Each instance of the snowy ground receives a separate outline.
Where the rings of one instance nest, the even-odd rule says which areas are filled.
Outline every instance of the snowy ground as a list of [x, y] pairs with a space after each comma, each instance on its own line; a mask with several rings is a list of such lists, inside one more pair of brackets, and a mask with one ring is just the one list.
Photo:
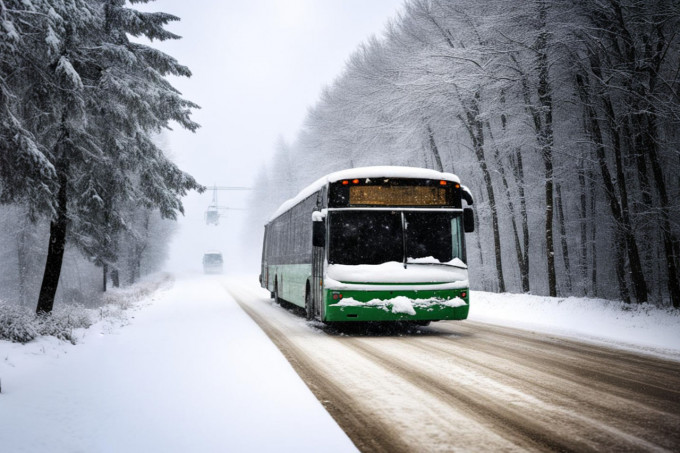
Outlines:
[[630, 305], [615, 301], [571, 297], [567, 298], [552, 298], [540, 296], [513, 294], [500, 294], [471, 291], [470, 320], [531, 330], [552, 334], [658, 356], [680, 361], [680, 310], [660, 309], [648, 304]]
[[[0, 341], [0, 451], [23, 452], [276, 451], [319, 451], [355, 451], [354, 446], [320, 404], [269, 339], [226, 292], [223, 276], [193, 276], [180, 277], [171, 288], [163, 289], [125, 312], [125, 316], [110, 318], [76, 334], [80, 337], [77, 345], [43, 337], [24, 345]], [[628, 306], [613, 302], [579, 298], [557, 299], [534, 296], [472, 292], [471, 320], [511, 326], [613, 345], [680, 360], [680, 314], [647, 306]], [[256, 276], [242, 277], [257, 287]]]
[[137, 452], [316, 451], [321, 444], [324, 451], [355, 451], [354, 446], [305, 385], [278, 350], [227, 293], [219, 277], [195, 276], [178, 280], [171, 289], [165, 289], [141, 304], [124, 319], [101, 322], [82, 332], [77, 346], [50, 338], [42, 338], [24, 345], [0, 342], [0, 378], [3, 384], [0, 399], [0, 452]]

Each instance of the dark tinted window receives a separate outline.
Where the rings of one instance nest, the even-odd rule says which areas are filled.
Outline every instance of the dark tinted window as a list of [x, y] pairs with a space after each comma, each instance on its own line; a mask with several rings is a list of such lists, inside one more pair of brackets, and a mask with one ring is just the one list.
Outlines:
[[311, 263], [312, 245], [312, 212], [316, 210], [320, 194], [316, 193], [307, 198], [275, 219], [266, 228], [266, 243], [265, 247], [268, 264], [294, 264]]
[[463, 259], [460, 229], [460, 215], [449, 212], [405, 212], [407, 262], [423, 258], [433, 257], [440, 262], [447, 262], [457, 257]]
[[354, 265], [359, 264], [379, 264], [390, 261], [403, 262], [403, 242], [401, 213], [388, 211], [338, 211], [330, 214], [330, 226], [329, 263]]

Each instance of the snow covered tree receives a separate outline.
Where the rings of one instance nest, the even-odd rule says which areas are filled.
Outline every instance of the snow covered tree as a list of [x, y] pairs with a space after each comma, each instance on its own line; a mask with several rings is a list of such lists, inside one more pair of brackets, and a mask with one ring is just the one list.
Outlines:
[[0, 0], [0, 203], [5, 203], [30, 199], [30, 215], [34, 219], [36, 212], [53, 212], [52, 200], [55, 189], [55, 168], [48, 158], [46, 149], [29, 125], [25, 124], [26, 112], [26, 92], [39, 76], [38, 72], [33, 70], [35, 61], [38, 57], [33, 51], [36, 45], [47, 46], [46, 40], [52, 36], [46, 29], [46, 20], [41, 14], [40, 5], [14, 0]]
[[468, 256], [479, 277], [474, 280], [486, 289], [533, 291], [552, 295], [585, 294], [642, 302], [655, 295], [658, 302], [680, 306], [680, 226], [678, 205], [671, 201], [680, 197], [680, 162], [677, 151], [680, 140], [680, 75], [677, 64], [680, 53], [680, 11], [675, 0], [604, 0], [507, 2], [503, 0], [409, 0], [381, 38], [371, 38], [354, 52], [343, 72], [312, 107], [301, 133], [285, 150], [301, 185], [333, 170], [362, 165], [412, 165], [457, 172], [464, 181], [473, 181], [479, 228], [470, 238]]
[[[164, 25], [178, 18], [162, 13], [142, 13], [126, 6], [124, 0], [69, 0], [57, 1], [33, 0], [1, 4], [0, 14], [4, 14], [3, 27], [14, 29], [15, 40], [5, 38], [1, 80], [11, 79], [7, 93], [15, 102], [2, 102], [4, 123], [24, 132], [23, 154], [4, 154], [12, 172], [2, 172], [3, 201], [22, 200], [37, 212], [51, 217], [49, 248], [37, 312], [51, 312], [59, 279], [66, 242], [70, 240], [101, 263], [112, 259], [112, 238], [126, 223], [122, 204], [131, 200], [149, 209], [158, 208], [164, 217], [173, 218], [183, 210], [180, 199], [188, 190], [201, 188], [194, 179], [177, 168], [153, 142], [152, 136], [173, 121], [192, 131], [199, 126], [189, 119], [191, 109], [197, 106], [181, 97], [165, 78], [169, 74], [189, 77], [190, 71], [169, 56], [146, 45], [130, 41], [129, 36], [162, 40], [179, 38], [164, 29]], [[16, 174], [36, 175], [32, 179], [16, 182]], [[15, 68], [3, 61], [18, 63]]]
[[[661, 286], [664, 278], [672, 305], [680, 308], [680, 282], [678, 252], [678, 222], [671, 220], [679, 211], [670, 202], [669, 193], [678, 193], [679, 186], [671, 182], [677, 172], [677, 136], [672, 132], [678, 129], [680, 99], [677, 95], [679, 80], [677, 69], [679, 42], [676, 31], [680, 23], [680, 12], [676, 2], [614, 0], [604, 3], [580, 1], [581, 22], [572, 30], [579, 44], [574, 51], [575, 77], [587, 122], [586, 127], [597, 152], [599, 169], [614, 222], [617, 240], [617, 273], [622, 298], [629, 299], [628, 278], [631, 282], [632, 292], [638, 302], [646, 301], [654, 285]], [[653, 261], [665, 263], [665, 272], [652, 272]], [[652, 239], [661, 236], [661, 247]]]

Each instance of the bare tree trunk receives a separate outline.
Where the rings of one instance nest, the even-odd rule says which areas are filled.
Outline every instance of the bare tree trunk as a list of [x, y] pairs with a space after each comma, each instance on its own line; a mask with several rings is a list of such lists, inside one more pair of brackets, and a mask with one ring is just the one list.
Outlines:
[[[660, 76], [661, 66], [666, 54], [667, 38], [663, 31], [663, 25], [656, 24], [652, 38], [645, 42], [645, 59], [649, 64], [636, 66], [636, 70], [648, 78], [647, 89], [643, 82], [636, 85], [639, 95], [645, 95], [638, 98], [646, 101], [643, 109], [639, 110], [641, 118], [640, 124], [644, 126], [640, 131], [642, 149], [638, 150], [640, 165], [644, 162], [644, 156], [640, 150], [646, 150], [652, 169], [652, 173], [656, 187], [659, 196], [662, 234], [666, 259], [668, 290], [673, 308], [680, 308], [680, 243], [672, 230], [670, 214], [671, 206], [658, 150], [659, 136], [657, 125], [657, 106], [649, 98], [656, 93], [656, 86]], [[647, 180], [643, 181], [648, 184]]]
[[601, 129], [592, 104], [589, 98], [588, 88], [589, 84], [585, 75], [577, 74], [576, 81], [580, 96], [584, 106], [588, 120], [589, 131], [595, 145], [597, 161], [602, 179], [605, 187], [605, 191], [615, 223], [616, 270], [620, 293], [623, 300], [629, 303], [630, 299], [625, 278], [624, 242], [627, 246], [629, 242], [626, 237], [629, 226], [625, 224], [614, 183], [608, 168], [605, 153], [605, 146], [603, 140]]
[[[616, 93], [623, 93], [625, 101], [630, 106], [627, 113], [628, 123], [624, 123], [624, 128], [631, 128], [625, 135], [632, 135], [638, 178], [641, 188], [643, 202], [650, 207], [652, 202], [644, 156], [648, 155], [651, 161], [656, 150], [658, 136], [654, 130], [656, 100], [652, 100], [661, 65], [667, 53], [665, 33], [666, 21], [653, 19], [646, 23], [651, 29], [641, 29], [636, 26], [641, 22], [636, 8], [630, 8], [622, 2], [612, 0], [604, 7], [614, 13], [605, 19], [596, 5], [592, 17], [596, 26], [605, 31], [604, 36], [597, 41], [597, 47], [607, 48], [607, 52], [603, 59], [612, 62], [615, 72], [624, 76], [623, 80], [614, 82]], [[628, 224], [623, 224], [631, 270], [634, 291], [638, 302], [647, 301], [648, 292], [637, 250], [637, 244], [629, 220]], [[591, 51], [591, 70], [606, 85], [600, 69], [601, 64], [598, 53]], [[621, 193], [623, 221], [628, 220], [629, 214], [625, 194]], [[614, 117], [613, 109], [609, 97], [605, 96], [604, 105], [611, 122]], [[680, 289], [677, 274], [669, 280], [675, 280], [675, 288], [669, 287], [669, 292], [676, 292], [680, 304]], [[615, 157], [619, 160], [620, 143], [615, 142]], [[676, 260], [671, 252], [672, 265], [669, 260], [669, 270], [675, 267]], [[617, 170], [618, 183], [625, 191], [625, 183], [620, 177]], [[656, 183], [659, 175], [663, 185], [663, 173], [656, 173], [653, 168]], [[614, 124], [614, 140], [618, 139], [618, 125]], [[661, 200], [662, 225], [660, 229], [664, 230], [663, 212], [665, 211]], [[664, 244], [667, 253], [673, 249], [672, 244]], [[604, 46], [601, 41], [608, 41]]]
[[[642, 137], [639, 133], [634, 136], [632, 147], [633, 147], [632, 153], [636, 163], [637, 177], [640, 187], [643, 203], [648, 208], [653, 205], [651, 185], [649, 179], [647, 165], [645, 156], [641, 151], [644, 147], [642, 143]], [[632, 130], [638, 129], [637, 127], [625, 125], [623, 133], [625, 137], [633, 137]]]
[[[458, 99], [465, 112], [465, 119], [459, 115], [459, 117], [467, 129], [471, 139], [476, 156], [481, 168], [487, 192], [492, 219], [495, 257], [499, 292], [505, 292], [506, 288], [503, 274], [502, 259], [499, 225], [497, 209], [491, 177], [484, 155], [484, 143], [483, 124], [479, 116], [479, 92], [476, 92], [467, 106], [460, 93], [457, 92]], [[445, 29], [441, 27], [436, 18], [428, 13], [428, 17], [439, 30], [445, 39], [449, 47], [455, 48], [454, 42], [450, 39], [450, 35]], [[434, 157], [436, 157], [441, 165], [438, 149]], [[428, 131], [430, 133], [431, 145], [434, 144], [430, 128]]]
[[[514, 220], [514, 210], [510, 205], [513, 221], [513, 229], [515, 233], [515, 237], [516, 249], [518, 253], [518, 261], [520, 269], [522, 292], [527, 293], [530, 291], [529, 269], [529, 236], [528, 219], [526, 207], [524, 175], [521, 150], [518, 146], [509, 156], [509, 160], [517, 188], [520, 205], [520, 217], [522, 222], [523, 238], [523, 248], [516, 243], [519, 243], [517, 229]], [[502, 113], [500, 118], [503, 131], [507, 132], [507, 118], [506, 114]], [[501, 88], [500, 97], [503, 112], [505, 111], [505, 91]], [[511, 198], [507, 186], [505, 182], [506, 192], [510, 202]], [[503, 167], [500, 163], [498, 156], [496, 159], [502, 172]]]
[[650, 122], [648, 129], [653, 136], [649, 137], [647, 147], [653, 174], [660, 200], [661, 208], [661, 228], [662, 232], [667, 265], [668, 287], [671, 300], [673, 307], [680, 308], [680, 276], [677, 261], [680, 257], [678, 254], [678, 239], [673, 235], [669, 213], [670, 209], [670, 204], [662, 169], [656, 146], [656, 129], [653, 117], [650, 117]]
[[544, 166], [545, 220], [546, 257], [547, 263], [548, 291], [550, 296], [557, 296], [554, 248], [553, 219], [554, 207], [553, 144], [554, 140], [553, 127], [553, 109], [552, 92], [549, 77], [547, 11], [547, 6], [544, 0], [537, 0], [537, 4], [540, 27], [540, 31], [533, 48], [536, 53], [536, 67], [538, 74], [538, 82], [537, 91], [539, 107], [536, 107], [532, 102], [528, 76], [515, 57], [511, 55], [512, 59], [521, 75], [521, 85], [525, 104], [525, 108], [532, 118], [537, 141]]
[[625, 256], [624, 236], [619, 225], [615, 225], [615, 267], [618, 285], [619, 287], [619, 293], [621, 300], [629, 304], [631, 303], [631, 300], [625, 276]]
[[434, 139], [434, 134], [430, 126], [428, 124], [427, 129], [429, 143], [429, 147], [432, 154], [434, 156], [436, 167], [435, 169], [443, 173], [443, 167], [440, 155], [438, 148]]
[[[637, 302], [646, 302], [648, 297], [648, 291], [646, 282], [643, 271], [638, 249], [637, 241], [634, 234], [628, 201], [628, 193], [626, 180], [624, 171], [623, 154], [621, 147], [621, 142], [618, 128], [611, 128], [610, 133], [612, 139], [616, 168], [616, 181], [618, 186], [622, 220], [621, 228], [622, 228], [627, 248], [633, 288]], [[605, 105], [609, 105], [606, 110], [610, 110], [613, 116], [613, 109], [607, 95], [605, 97]]]
[[[480, 267], [482, 271], [482, 286], [483, 290], [488, 291], [492, 289], [488, 283], [489, 279], [487, 277], [486, 268], [484, 264], [484, 255], [482, 247], [481, 236], [480, 229], [476, 229], [474, 235], [479, 253]], [[480, 225], [479, 212], [476, 208], [473, 212], [475, 219], [475, 225]], [[484, 202], [483, 195], [483, 191], [480, 190], [478, 204]]]
[[107, 291], [107, 280], [108, 266], [105, 262], [102, 266], [102, 291], [105, 292]]
[[[591, 227], [590, 231], [591, 235], [591, 291], [593, 297], [598, 297], [599, 293], [597, 274], [597, 224], [594, 220], [589, 223], [591, 223]], [[590, 206], [591, 218], [594, 219], [596, 214], [597, 201], [596, 194], [596, 189], [594, 179], [593, 171], [589, 169], [590, 193], [591, 193]]]
[[120, 285], [119, 275], [119, 271], [118, 267], [113, 267], [111, 271], [111, 279], [113, 287], [118, 288]]
[[548, 281], [549, 295], [553, 297], [557, 296], [554, 251], [553, 222], [553, 171], [551, 159], [544, 157], [545, 169], [545, 197], [546, 201], [545, 214], [545, 231], [546, 243], [547, 261]]
[[561, 186], [557, 183], [556, 190], [556, 198], [558, 213], [558, 220], [560, 229], [561, 245], [564, 264], [566, 277], [567, 292], [571, 293], [572, 286], [571, 275], [571, 270], [569, 257], [569, 253], [565, 223], [561, 190]]
[[461, 104], [465, 111], [466, 117], [458, 116], [465, 126], [469, 134], [483, 177], [486, 189], [492, 220], [492, 230], [494, 242], [494, 248], [499, 292], [506, 292], [503, 270], [499, 222], [494, 190], [490, 173], [485, 156], [484, 149], [484, 144], [483, 123], [479, 120], [478, 99], [479, 94], [476, 94], [474, 99], [470, 101], [468, 107], [461, 99]]
[[666, 260], [668, 289], [672, 304], [676, 308], [680, 308], [680, 243], [672, 231], [670, 215], [671, 207], [658, 149], [659, 137], [657, 126], [657, 106], [649, 98], [654, 94], [666, 45], [666, 39], [661, 29], [656, 26], [656, 47], [648, 43], [645, 49], [646, 59], [650, 64], [636, 66], [636, 69], [648, 77], [648, 92], [643, 83], [637, 83], [638, 98], [646, 101], [644, 107], [638, 110], [640, 128], [639, 133], [641, 140], [640, 147], [637, 151], [639, 165], [642, 176], [643, 189], [648, 188], [649, 184], [646, 174], [644, 162], [644, 153], [649, 157], [654, 180], [659, 197], [662, 233]]
[[36, 311], [39, 314], [49, 314], [52, 310], [61, 272], [66, 242], [67, 218], [67, 177], [68, 165], [64, 156], [62, 156], [57, 166], [57, 171], [59, 186], [56, 213], [50, 225], [50, 234], [47, 258]]
[[528, 281], [528, 270], [524, 267], [525, 263], [524, 256], [521, 246], [517, 224], [516, 220], [515, 209], [510, 190], [509, 184], [506, 177], [504, 165], [501, 161], [499, 150], [494, 141], [490, 124], [487, 120], [485, 123], [489, 134], [489, 137], [493, 143], [494, 155], [494, 159], [497, 167], [500, 174], [509, 211], [517, 260], [522, 288], [523, 292], [529, 292]]
[[539, 78], [538, 93], [539, 102], [543, 111], [544, 125], [537, 127], [538, 137], [545, 168], [545, 211], [546, 215], [545, 224], [549, 295], [555, 297], [557, 293], [554, 253], [553, 218], [554, 212], [554, 197], [553, 193], [554, 187], [553, 160], [552, 150], [554, 138], [553, 133], [553, 112], [551, 87], [549, 79], [549, 65], [547, 51], [547, 39], [548, 35], [547, 24], [547, 7], [544, 1], [540, 0], [538, 3], [541, 28], [536, 47], [538, 55], [537, 61]]
[[[616, 170], [616, 184], [618, 188], [621, 218], [617, 223], [622, 232], [626, 245], [633, 285], [633, 289], [637, 302], [646, 302], [648, 298], [648, 289], [644, 274], [630, 214], [628, 189], [624, 169], [621, 131], [609, 93], [599, 93], [607, 118], [607, 123], [612, 144]], [[602, 80], [601, 63], [598, 54], [592, 53], [590, 57], [590, 68], [597, 79]]]
[[502, 293], [506, 291], [502, 263], [502, 254], [499, 222], [496, 202], [490, 173], [483, 155], [483, 148], [479, 147], [479, 152], [481, 155], [480, 168], [481, 166], [489, 200], [489, 204], [492, 217], [492, 223], [496, 268], [498, 283], [498, 291]]
[[582, 157], [579, 161], [578, 177], [579, 185], [579, 204], [580, 226], [579, 264], [581, 277], [583, 284], [583, 293], [587, 295], [587, 279], [588, 271], [587, 267], [588, 239], [588, 222], [587, 218], [588, 214], [586, 175], [584, 160]]
[[518, 191], [520, 202], [520, 214], [522, 222], [523, 238], [523, 266], [522, 287], [524, 292], [530, 292], [530, 281], [529, 274], [530, 270], [529, 251], [529, 231], [527, 207], [526, 201], [523, 163], [521, 149], [517, 148], [515, 151], [515, 157], [512, 161], [512, 166], [518, 186]]
[[136, 282], [135, 261], [134, 257], [132, 255], [128, 261], [129, 272], [129, 276], [128, 281], [130, 285], [135, 283]]
[[[545, 124], [537, 108], [532, 105], [526, 73], [522, 75], [522, 83], [525, 102], [526, 107], [533, 119], [537, 141], [541, 149], [541, 154], [544, 165], [545, 220], [546, 256], [547, 260], [548, 288], [549, 296], [557, 296], [556, 285], [556, 278], [554, 256], [553, 217], [554, 188], [552, 150], [553, 143], [552, 120], [552, 103], [547, 79], [539, 84], [539, 97], [543, 98], [541, 102], [543, 111], [545, 109]], [[542, 76], [547, 78], [547, 65]]]
[[19, 233], [17, 251], [18, 277], [20, 302], [22, 306], [27, 305], [27, 292], [28, 288], [27, 282], [28, 260], [28, 246], [29, 246], [27, 238], [26, 226], [20, 226], [21, 230]]
[[[477, 247], [479, 252], [480, 265], [483, 269], [484, 267], [484, 256], [482, 248], [481, 238], [479, 233], [477, 233], [476, 235], [475, 233]], [[473, 211], [475, 218], [475, 224], [479, 226], [479, 215], [477, 210]], [[475, 229], [478, 231], [477, 227]]]

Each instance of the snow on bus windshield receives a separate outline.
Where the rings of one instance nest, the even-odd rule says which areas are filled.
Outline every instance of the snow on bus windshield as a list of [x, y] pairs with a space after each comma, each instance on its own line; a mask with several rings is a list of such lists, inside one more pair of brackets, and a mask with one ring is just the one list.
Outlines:
[[464, 260], [462, 242], [462, 231], [460, 227], [460, 214], [452, 212], [433, 212], [367, 211], [333, 211], [329, 217], [329, 263], [350, 265], [367, 264], [381, 264], [387, 262], [403, 262], [406, 254], [408, 263], [447, 263], [456, 258]]

